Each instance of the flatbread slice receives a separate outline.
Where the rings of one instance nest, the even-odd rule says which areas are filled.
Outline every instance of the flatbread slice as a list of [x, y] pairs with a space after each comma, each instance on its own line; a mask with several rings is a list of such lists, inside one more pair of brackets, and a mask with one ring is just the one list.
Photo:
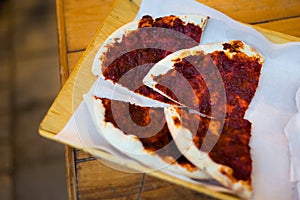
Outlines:
[[[181, 50], [170, 55], [163, 60], [157, 63], [149, 72], [144, 79], [144, 83], [166, 97], [196, 111], [193, 113], [188, 113], [186, 109], [182, 109], [172, 106], [165, 110], [166, 117], [169, 129], [180, 151], [194, 164], [205, 171], [220, 183], [234, 191], [235, 193], [244, 198], [249, 198], [252, 192], [251, 185], [251, 180], [252, 164], [249, 144], [251, 133], [251, 124], [248, 120], [244, 119], [245, 114], [257, 88], [263, 61], [263, 57], [254, 49], [250, 46], [240, 41], [232, 41], [216, 44], [202, 45], [186, 50]], [[169, 87], [173, 86], [177, 99], [172, 98], [162, 86], [166, 85], [167, 83]], [[200, 114], [203, 113], [213, 118], [208, 118]]]
[[[151, 109], [149, 108], [136, 106], [126, 102], [116, 101], [104, 98], [99, 98], [92, 95], [85, 95], [84, 100], [87, 105], [92, 118], [100, 134], [118, 150], [128, 156], [155, 170], [169, 171], [196, 179], [206, 180], [211, 178], [207, 174], [197, 168], [182, 155], [177, 148], [171, 136], [164, 119], [163, 109]], [[148, 120], [152, 120], [150, 126]]]
[[[237, 120], [226, 119], [223, 127], [220, 122], [208, 119], [192, 113], [188, 113], [184, 110], [177, 107], [172, 106], [164, 109], [168, 126], [178, 148], [188, 160], [190, 160], [194, 165], [203, 170], [214, 179], [232, 191], [239, 196], [245, 199], [249, 199], [252, 194], [251, 178], [252, 162], [250, 152], [249, 141], [251, 134], [251, 124], [248, 120], [242, 119]], [[215, 129], [221, 127], [221, 129]]]
[[[121, 56], [128, 56], [128, 52], [131, 58], [138, 53], [143, 54], [151, 53], [151, 55], [156, 55], [155, 57], [151, 58], [144, 57], [149, 60], [136, 61], [131, 60], [135, 65], [135, 66], [131, 65], [128, 67], [133, 68], [138, 64], [145, 63], [154, 63], [160, 58], [180, 49], [196, 46], [200, 41], [202, 33], [206, 25], [208, 18], [198, 15], [185, 15], [175, 16], [171, 15], [158, 18], [155, 19], [148, 15], [146, 15], [139, 20], [131, 22], [118, 29], [107, 38], [100, 48], [95, 57], [92, 67], [93, 74], [116, 82], [119, 77], [112, 77], [106, 72], [107, 68], [113, 68], [116, 66], [109, 66], [118, 59], [125, 61], [126, 58]], [[124, 64], [118, 67], [127, 68]], [[156, 51], [149, 51], [149, 49], [156, 49]], [[122, 71], [127, 71], [130, 69], [125, 69]]]
[[[255, 93], [263, 61], [262, 55], [249, 45], [241, 41], [231, 41], [225, 42], [201, 45], [189, 49], [185, 49], [175, 52], [159, 62], [155, 64], [144, 78], [143, 83], [157, 92], [175, 102], [181, 105], [202, 113], [206, 113], [215, 111], [209, 107], [215, 107], [216, 110], [220, 109], [224, 109], [224, 105], [226, 101], [234, 106], [237, 102], [244, 109], [233, 113], [243, 115]], [[228, 96], [228, 92], [233, 93], [239, 92], [235, 95], [231, 95], [231, 99], [226, 99]], [[214, 114], [225, 114], [220, 110]], [[209, 102], [205, 106], [204, 102]], [[199, 104], [203, 104], [200, 109]]]
[[156, 63], [168, 55], [180, 49], [190, 48], [198, 45], [207, 22], [208, 18], [198, 15], [193, 15], [175, 16], [171, 15], [158, 18], [153, 18], [150, 16], [145, 16], [141, 19], [127, 24], [116, 31], [106, 40], [100, 48], [95, 58], [92, 68], [93, 74], [113, 83], [125, 87], [130, 90], [151, 98], [164, 102], [172, 103], [172, 102], [143, 85], [142, 80], [154, 64]]

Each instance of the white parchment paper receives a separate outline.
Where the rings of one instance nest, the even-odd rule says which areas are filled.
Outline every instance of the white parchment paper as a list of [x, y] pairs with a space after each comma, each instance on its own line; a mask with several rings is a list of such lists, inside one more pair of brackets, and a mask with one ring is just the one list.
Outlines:
[[[222, 42], [232, 40], [242, 40], [257, 49], [265, 57], [265, 62], [263, 67], [258, 89], [252, 102], [246, 114], [246, 118], [252, 122], [251, 152], [253, 161], [253, 171], [252, 175], [254, 195], [252, 199], [298, 199], [297, 194], [297, 181], [299, 181], [299, 160], [294, 158], [298, 158], [300, 153], [299, 148], [294, 151], [289, 152], [289, 145], [293, 147], [300, 146], [299, 137], [299, 120], [294, 123], [289, 123], [290, 127], [288, 132], [292, 132], [287, 136], [284, 131], [287, 124], [298, 112], [295, 98], [296, 92], [300, 85], [300, 43], [274, 44], [267, 40], [262, 34], [251, 28], [235, 21], [223, 14], [204, 5], [192, 0], [143, 0], [140, 10], [137, 16], [137, 18], [147, 14], [156, 17], [172, 14], [199, 14], [211, 17], [202, 36], [201, 44], [205, 44], [213, 42]], [[105, 150], [118, 155], [118, 152], [114, 152], [110, 147], [95, 131], [92, 127], [91, 121], [87, 120], [88, 116], [85, 106], [81, 105], [64, 129], [55, 137], [59, 140], [69, 144], [84, 145]], [[98, 90], [90, 90], [101, 95], [101, 86]], [[83, 129], [78, 127], [79, 120], [82, 125]], [[80, 117], [80, 120], [76, 119], [74, 116]]]
[[[122, 149], [121, 145], [119, 149], [114, 147], [105, 136], [98, 131], [88, 110], [87, 101], [83, 101], [79, 106], [67, 124], [63, 129], [56, 137], [57, 140], [71, 145], [75, 147], [82, 148], [86, 151], [92, 153], [91, 148], [99, 149], [112, 154], [122, 159], [122, 163], [120, 159], [120, 164], [128, 165], [128, 162], [135, 164], [142, 164], [137, 160], [149, 159], [149, 156], [138, 159], [139, 156], [142, 156], [141, 152], [136, 154], [136, 160], [134, 160], [130, 157]], [[119, 101], [129, 102], [136, 105], [152, 107], [166, 107], [165, 103], [158, 102], [138, 94], [134, 94], [126, 88], [119, 85], [113, 85], [112, 82], [101, 79], [103, 78], [98, 78], [89, 91], [89, 94], [93, 94], [100, 98], [107, 98]], [[179, 174], [174, 173], [175, 169], [171, 170], [167, 164], [168, 163], [158, 163], [156, 158], [151, 159], [151, 167], [173, 176], [197, 185], [201, 185], [216, 191], [233, 194], [231, 191], [212, 180], [206, 179], [203, 181], [197, 181], [178, 173]], [[127, 172], [136, 172], [134, 171], [104, 162], [104, 164], [107, 164], [117, 170], [121, 170]], [[147, 173], [154, 170], [148, 168], [143, 172]], [[141, 163], [145, 164], [146, 162]]]
[[289, 148], [291, 155], [290, 159], [291, 163], [291, 170], [290, 177], [291, 181], [295, 183], [295, 188], [298, 192], [297, 196], [300, 198], [300, 88], [299, 88], [296, 94], [296, 98], [295, 98], [297, 106], [298, 111], [289, 121], [286, 127], [285, 128], [285, 132], [289, 142]]

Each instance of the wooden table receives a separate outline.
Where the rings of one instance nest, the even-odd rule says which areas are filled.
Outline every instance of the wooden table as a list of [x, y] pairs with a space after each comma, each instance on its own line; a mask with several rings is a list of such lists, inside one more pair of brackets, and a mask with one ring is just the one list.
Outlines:
[[[102, 164], [92, 156], [82, 151], [76, 150], [70, 147], [66, 147], [67, 184], [68, 188], [69, 199], [156, 199], [212, 199], [212, 198], [183, 187], [143, 174], [134, 174], [124, 173], [110, 168]], [[63, 85], [69, 76], [77, 62], [87, 47], [97, 30], [116, 2], [116, 0], [87, 0], [83, 1], [75, 0], [57, 0], [57, 14], [59, 43], [61, 84]], [[260, 27], [290, 35], [300, 37], [300, 0], [284, 0], [280, 1], [268, 0], [241, 0], [237, 2], [234, 0], [200, 0], [198, 1], [218, 10], [239, 21]], [[276, 33], [289, 40], [299, 41], [299, 39]], [[274, 34], [271, 30], [270, 38]]]

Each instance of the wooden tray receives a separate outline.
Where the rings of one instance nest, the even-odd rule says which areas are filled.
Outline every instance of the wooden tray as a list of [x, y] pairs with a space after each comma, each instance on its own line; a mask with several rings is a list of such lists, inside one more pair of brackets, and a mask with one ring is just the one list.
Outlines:
[[[119, 0], [115, 2], [114, 8], [104, 21], [104, 22], [99, 28], [92, 41], [74, 69], [72, 73], [60, 92], [40, 125], [39, 131], [41, 135], [52, 140], [55, 140], [54, 136], [61, 131], [82, 100], [82, 95], [88, 92], [89, 88], [97, 78], [91, 74], [91, 66], [98, 47], [110, 34], [124, 24], [133, 20], [139, 9], [140, 1]], [[181, 185], [216, 198], [225, 199], [238, 199], [230, 195], [216, 192], [201, 186], [195, 185], [190, 183], [165, 174], [158, 171], [150, 172], [150, 175]], [[264, 34], [270, 41], [277, 43], [282, 43], [294, 41], [300, 41], [300, 39], [298, 38], [256, 27], [254, 27]], [[101, 151], [92, 149], [89, 153], [113, 163], [119, 163], [120, 159]], [[145, 170], [145, 167], [138, 165], [129, 165], [129, 167], [139, 171]], [[72, 146], [79, 149], [86, 150], [81, 147]]]

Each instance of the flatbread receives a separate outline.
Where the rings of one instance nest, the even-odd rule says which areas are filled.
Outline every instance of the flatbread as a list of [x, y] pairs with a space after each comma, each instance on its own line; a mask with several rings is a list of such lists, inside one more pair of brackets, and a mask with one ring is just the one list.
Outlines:
[[[166, 97], [174, 101], [195, 111], [191, 114], [190, 110], [183, 109], [173, 106], [164, 109], [169, 129], [180, 151], [194, 164], [201, 169], [205, 170], [208, 174], [243, 198], [249, 198], [252, 192], [251, 185], [251, 171], [252, 169], [249, 142], [251, 134], [251, 123], [243, 117], [254, 95], [257, 88], [263, 60], [262, 56], [254, 49], [248, 45], [240, 41], [231, 41], [217, 44], [202, 45], [186, 50], [181, 50], [170, 55], [163, 60], [157, 63], [149, 72], [144, 79], [144, 83]], [[160, 85], [168, 84], [173, 87], [176, 94], [176, 99], [172, 98]], [[185, 78], [178, 81], [180, 76]], [[203, 113], [211, 118], [202, 115]]]
[[92, 68], [93, 74], [113, 83], [116, 85], [120, 85], [132, 91], [134, 91], [147, 97], [158, 100], [162, 102], [175, 103], [158, 94], [149, 88], [143, 85], [142, 80], [154, 64], [161, 60], [169, 54], [180, 49], [190, 48], [199, 44], [202, 34], [207, 22], [208, 18], [198, 15], [173, 16], [171, 15], [154, 19], [150, 16], [145, 16], [140, 20], [129, 23], [114, 32], [103, 44], [100, 48], [95, 58]]
[[[207, 120], [207, 118], [203, 118], [196, 114], [186, 113], [184, 119], [182, 119], [182, 113], [186, 111], [184, 111], [178, 112], [178, 107], [170, 106], [172, 107], [165, 108], [165, 113], [168, 126], [178, 148], [188, 160], [189, 160], [200, 169], [204, 170], [204, 171], [214, 179], [234, 192], [234, 193], [243, 198], [248, 199], [250, 198], [252, 193], [251, 180], [239, 180], [232, 175], [236, 172], [231, 168], [224, 164], [220, 164], [211, 158], [209, 152], [204, 151], [205, 147], [200, 147], [194, 142], [195, 138], [194, 136], [197, 132], [197, 128], [193, 133], [191, 130], [191, 121], [194, 121], [194, 123], [200, 123], [203, 121]], [[212, 143], [216, 143], [217, 140], [212, 139], [207, 139], [208, 138], [215, 135], [212, 130], [215, 126], [214, 124], [204, 123], [208, 129], [206, 135], [207, 143], [205, 143], [209, 149], [213, 147], [209, 142], [209, 140], [213, 140]], [[234, 143], [233, 146], [228, 145], [224, 150], [224, 152], [229, 151], [233, 152]], [[181, 124], [182, 120], [185, 121], [189, 120], [189, 126], [185, 126]], [[245, 148], [248, 149], [249, 148], [248, 144], [245, 144]], [[230, 126], [223, 125], [225, 126], [222, 128], [230, 128]], [[250, 124], [249, 123], [246, 119], [246, 124]], [[215, 123], [220, 124], [219, 121]], [[250, 155], [250, 148], [248, 152]], [[223, 154], [220, 155], [225, 158]], [[249, 161], [251, 164], [251, 159]]]
[[[151, 132], [152, 135], [147, 135], [149, 130], [153, 130], [153, 126], [147, 129], [147, 127], [142, 124], [133, 124], [138, 121], [131, 122], [131, 118], [139, 119], [138, 123], [148, 119], [147, 114], [135, 112], [129, 113], [130, 117], [126, 115], [126, 111], [130, 106], [134, 109], [139, 109], [139, 108], [131, 104], [124, 102], [111, 100], [103, 98], [98, 98], [92, 95], [85, 95], [84, 98], [94, 123], [96, 126], [99, 133], [111, 144], [122, 153], [138, 161], [154, 170], [170, 171], [196, 179], [206, 180], [211, 178], [207, 174], [200, 170], [183, 157], [172, 140], [172, 138], [165, 123], [161, 118], [164, 118], [163, 111], [162, 109], [158, 110], [153, 109], [152, 112], [156, 116], [152, 118], [157, 120], [153, 123], [158, 123], [158, 129], [155, 133]], [[137, 114], [139, 116], [131, 116]], [[144, 131], [139, 131], [138, 129], [142, 130]]]

